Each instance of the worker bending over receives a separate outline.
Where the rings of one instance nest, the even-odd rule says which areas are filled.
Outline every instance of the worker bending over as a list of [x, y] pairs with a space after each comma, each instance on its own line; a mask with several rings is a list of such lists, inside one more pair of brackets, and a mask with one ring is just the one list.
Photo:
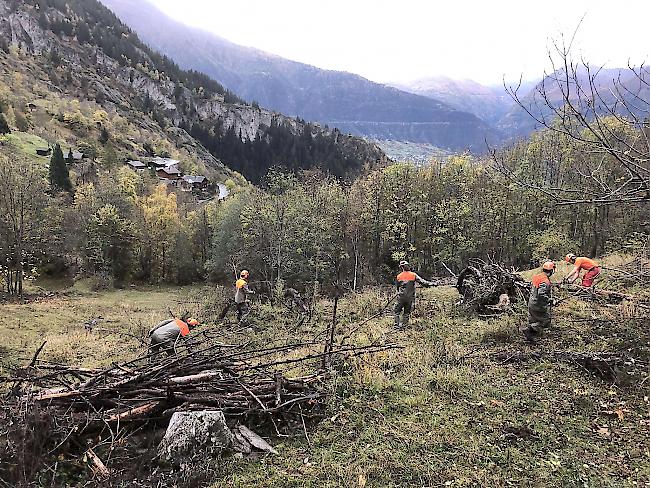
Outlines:
[[551, 323], [551, 315], [550, 310], [552, 303], [552, 285], [550, 279], [555, 270], [556, 266], [553, 261], [548, 261], [543, 264], [541, 272], [533, 276], [531, 291], [528, 303], [528, 313], [529, 311], [528, 325], [522, 329], [525, 338], [530, 342], [535, 342], [535, 336], [544, 328], [548, 328]]
[[565, 278], [562, 282], [572, 283], [579, 277], [582, 270], [587, 271], [582, 278], [581, 283], [583, 287], [592, 287], [596, 278], [600, 275], [601, 269], [597, 262], [587, 257], [577, 257], [574, 253], [566, 254], [565, 261], [574, 265], [573, 270]]
[[149, 331], [151, 352], [156, 353], [164, 351], [168, 355], [174, 354], [177, 341], [182, 337], [188, 336], [190, 332], [190, 328], [199, 325], [198, 321], [194, 319], [190, 319], [186, 321], [179, 319], [168, 319], [159, 323]]
[[399, 262], [400, 272], [396, 278], [396, 284], [398, 293], [397, 302], [394, 308], [395, 328], [407, 327], [409, 323], [410, 315], [414, 305], [416, 282], [424, 286], [428, 287], [437, 285], [437, 283], [423, 279], [410, 269], [410, 264], [404, 260]]

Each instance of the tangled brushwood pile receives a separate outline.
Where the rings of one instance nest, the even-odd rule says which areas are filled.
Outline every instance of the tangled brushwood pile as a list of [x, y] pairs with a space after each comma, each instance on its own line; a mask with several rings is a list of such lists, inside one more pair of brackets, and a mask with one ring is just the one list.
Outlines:
[[463, 298], [463, 302], [468, 305], [474, 310], [482, 314], [494, 314], [508, 309], [511, 302], [521, 302], [526, 300], [530, 291], [530, 284], [513, 269], [508, 269], [496, 263], [489, 263], [479, 260], [472, 260], [466, 268], [459, 274], [456, 286], [458, 291]]
[[[245, 344], [223, 344], [203, 337], [203, 341], [194, 340], [175, 355], [168, 357], [148, 355], [103, 369], [89, 369], [50, 363], [34, 359], [28, 367], [16, 372], [10, 392], [2, 402], [0, 424], [5, 426], [0, 436], [0, 479], [26, 485], [44, 472], [52, 479], [57, 470], [84, 469], [84, 461], [100, 476], [124, 480], [129, 478], [126, 472], [146, 465], [146, 461], [156, 457], [155, 448], [174, 414], [202, 411], [219, 412], [244, 446], [240, 446], [239, 452], [247, 452], [266, 443], [249, 429], [280, 434], [302, 433], [307, 422], [320, 418], [325, 397], [327, 373], [318, 367], [326, 353], [330, 361], [395, 348], [395, 345], [340, 347], [323, 354], [321, 343], [300, 343], [261, 349], [251, 349]], [[287, 368], [297, 366], [314, 373], [295, 377], [285, 376]], [[246, 442], [239, 433], [248, 434]], [[155, 470], [156, 463], [152, 463], [149, 470]]]

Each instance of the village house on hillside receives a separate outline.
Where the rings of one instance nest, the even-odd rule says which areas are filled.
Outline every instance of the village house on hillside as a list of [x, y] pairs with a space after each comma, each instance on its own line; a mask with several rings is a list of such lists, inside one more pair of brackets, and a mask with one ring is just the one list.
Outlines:
[[198, 176], [184, 175], [180, 181], [181, 189], [186, 191], [199, 190], [204, 190], [208, 188], [209, 182], [208, 178], [201, 175]]
[[179, 170], [180, 161], [170, 158], [154, 157], [149, 163], [149, 167], [155, 170], [165, 168], [169, 168]]
[[143, 172], [149, 169], [155, 172], [160, 182], [171, 188], [178, 188], [183, 191], [203, 191], [208, 190], [210, 183], [209, 179], [203, 175], [184, 175], [180, 169], [180, 161], [170, 158], [154, 157], [147, 163], [137, 160], [127, 160], [124, 164], [130, 169], [137, 172]]
[[130, 160], [125, 163], [130, 169], [131, 169], [138, 172], [143, 172], [147, 169], [147, 165], [144, 163], [138, 160]]
[[173, 166], [169, 166], [156, 169], [156, 173], [159, 178], [169, 180], [180, 180], [182, 176], [181, 171]]

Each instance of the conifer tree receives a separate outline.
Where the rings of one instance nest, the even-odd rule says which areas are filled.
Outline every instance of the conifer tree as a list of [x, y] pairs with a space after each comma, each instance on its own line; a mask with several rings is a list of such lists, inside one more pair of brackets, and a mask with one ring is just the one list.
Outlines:
[[5, 115], [2, 113], [0, 113], [0, 134], [6, 134], [10, 132], [10, 128], [6, 119]]
[[104, 145], [109, 141], [110, 137], [110, 135], [108, 131], [105, 127], [102, 127], [101, 130], [100, 134], [99, 139], [98, 139], [101, 144]]
[[69, 171], [66, 165], [65, 160], [60, 145], [56, 144], [50, 161], [49, 174], [49, 181], [51, 186], [57, 189], [70, 192], [72, 190], [72, 186], [69, 175]]

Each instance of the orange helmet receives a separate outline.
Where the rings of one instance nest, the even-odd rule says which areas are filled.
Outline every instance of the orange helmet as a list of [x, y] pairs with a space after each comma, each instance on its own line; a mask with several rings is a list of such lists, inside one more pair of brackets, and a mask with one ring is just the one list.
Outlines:
[[570, 253], [565, 256], [565, 261], [568, 263], [574, 261], [576, 257], [576, 255], [572, 253]]
[[192, 318], [186, 321], [189, 326], [195, 326], [199, 325], [199, 324], [198, 320]]
[[249, 276], [249, 272], [246, 270], [242, 270], [240, 273], [240, 277], [243, 278], [248, 278]]
[[543, 264], [542, 269], [544, 270], [551, 271], [555, 270], [556, 266], [554, 262], [555, 261], [547, 261]]

